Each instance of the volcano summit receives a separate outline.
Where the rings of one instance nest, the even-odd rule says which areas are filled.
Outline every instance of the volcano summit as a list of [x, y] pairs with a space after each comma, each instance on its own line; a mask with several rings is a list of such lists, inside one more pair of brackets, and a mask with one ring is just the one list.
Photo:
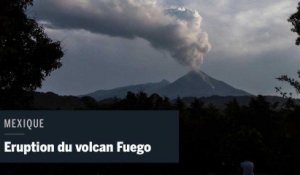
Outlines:
[[237, 89], [226, 83], [222, 81], [213, 78], [201, 71], [190, 71], [190, 72], [171, 83], [171, 82], [165, 80], [155, 83], [151, 83], [120, 87], [109, 90], [99, 90], [92, 93], [85, 95], [90, 96], [98, 100], [109, 98], [118, 97], [124, 97], [128, 91], [135, 92], [135, 93], [141, 91], [145, 92], [149, 94], [156, 93], [162, 96], [165, 96], [173, 99], [177, 97], [207, 97], [216, 95], [217, 96], [248, 96], [252, 94], [242, 90]]

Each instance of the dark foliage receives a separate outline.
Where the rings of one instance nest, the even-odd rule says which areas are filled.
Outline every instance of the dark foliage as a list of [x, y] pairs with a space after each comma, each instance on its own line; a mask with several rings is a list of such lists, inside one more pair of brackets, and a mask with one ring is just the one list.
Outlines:
[[55, 42], [48, 38], [43, 29], [35, 20], [28, 17], [25, 12], [28, 7], [32, 5], [32, 0], [2, 0], [0, 7], [0, 109], [3, 108], [23, 108], [29, 105], [31, 97], [31, 92], [35, 90], [36, 88], [41, 87], [41, 83], [44, 78], [49, 75], [51, 71], [55, 70], [61, 66], [60, 59], [63, 55], [59, 42]]
[[[300, 153], [300, 126], [299, 113], [300, 107], [288, 100], [279, 107], [277, 103], [271, 104], [262, 96], [253, 97], [247, 106], [240, 106], [238, 102], [234, 100], [227, 104], [224, 109], [219, 109], [210, 104], [205, 104], [201, 100], [196, 98], [189, 104], [184, 103], [181, 98], [177, 98], [174, 103], [167, 102], [162, 104], [163, 98], [155, 94], [149, 97], [145, 94], [141, 92], [137, 94], [128, 92], [127, 97], [116, 102], [113, 102], [110, 107], [106, 106], [105, 109], [150, 109], [154, 110], [159, 109], [171, 109], [180, 111], [181, 126], [181, 143], [182, 147], [181, 154], [181, 164], [202, 173], [217, 172], [237, 173], [239, 168], [239, 162], [247, 159], [254, 161], [258, 172], [279, 173], [289, 173], [296, 172], [297, 165], [293, 162], [299, 161]], [[98, 109], [103, 109], [101, 103], [99, 103]]]
[[[293, 27], [291, 30], [292, 31], [297, 33], [298, 34], [298, 38], [296, 40], [296, 45], [300, 45], [300, 2], [298, 3], [297, 12], [293, 14], [292, 14], [288, 20], [288, 22], [292, 23]], [[288, 76], [289, 75], [283, 75], [278, 78], [277, 79], [284, 82], [288, 83], [290, 86], [294, 88], [297, 94], [299, 94], [300, 92], [300, 84], [299, 80], [297, 80]], [[282, 91], [282, 88], [280, 87], [275, 87], [276, 91], [280, 93], [284, 98], [291, 98], [293, 94], [292, 92], [287, 93], [287, 92]], [[298, 76], [300, 79], [300, 71], [298, 71]]]
[[[283, 75], [278, 78], [276, 78], [280, 81], [288, 83], [290, 86], [294, 88], [297, 94], [299, 94], [300, 92], [300, 82], [297, 80], [286, 75]], [[292, 92], [288, 93], [287, 92], [283, 92], [281, 87], [276, 87], [276, 91], [280, 93], [284, 98], [289, 97], [293, 96], [292, 95]], [[300, 79], [300, 71], [298, 71], [298, 76]]]
[[[289, 19], [288, 20], [291, 24], [292, 22], [293, 28], [291, 29], [294, 33], [295, 31], [300, 37], [300, 3], [298, 3], [297, 12], [291, 15]], [[299, 36], [296, 40], [296, 45], [299, 45], [300, 43], [300, 38]]]
[[[57, 106], [51, 106], [51, 109], [69, 109], [72, 105], [76, 105], [77, 109], [98, 110], [179, 110], [180, 118], [180, 164], [174, 164], [106, 164], [82, 165], [71, 168], [73, 166], [49, 165], [16, 165], [20, 170], [16, 169], [10, 174], [17, 174], [21, 172], [32, 172], [31, 168], [41, 167], [40, 169], [50, 173], [58, 173], [65, 172], [71, 174], [116, 174], [120, 173], [133, 174], [177, 174], [188, 170], [192, 170], [200, 174], [205, 174], [213, 172], [219, 174], [240, 173], [239, 163], [246, 159], [255, 162], [255, 172], [274, 174], [290, 174], [297, 173], [298, 166], [296, 162], [300, 162], [300, 106], [291, 99], [287, 99], [285, 103], [269, 103], [264, 96], [253, 97], [250, 101], [248, 105], [241, 105], [235, 99], [226, 104], [224, 108], [216, 108], [213, 104], [205, 103], [200, 99], [196, 98], [189, 103], [185, 103], [179, 96], [175, 101], [170, 101], [167, 97], [162, 97], [156, 94], [148, 95], [143, 92], [136, 93], [128, 92], [127, 96], [123, 99], [110, 99], [98, 102], [90, 97], [83, 97], [79, 98], [71, 97], [60, 97], [54, 94], [46, 94], [49, 101], [44, 104], [60, 104], [61, 108]], [[6, 167], [2, 171], [9, 172]]]

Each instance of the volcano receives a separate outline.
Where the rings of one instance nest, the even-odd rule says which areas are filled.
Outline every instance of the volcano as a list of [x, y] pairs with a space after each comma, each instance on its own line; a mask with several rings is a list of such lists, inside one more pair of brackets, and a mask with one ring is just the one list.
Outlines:
[[166, 96], [170, 98], [175, 98], [179, 96], [182, 97], [199, 97], [220, 96], [247, 96], [251, 95], [251, 94], [239, 89], [237, 89], [226, 83], [222, 81], [213, 78], [201, 71], [191, 71], [191, 72], [173, 82], [160, 89], [157, 93], [161, 95]]
[[90, 96], [98, 100], [103, 100], [103, 99], [116, 97], [120, 98], [125, 97], [128, 91], [136, 93], [140, 91], [146, 92], [147, 94], [151, 94], [155, 93], [173, 99], [177, 97], [198, 97], [221, 96], [250, 96], [251, 94], [243, 90], [237, 89], [226, 83], [222, 81], [213, 78], [201, 71], [191, 71], [173, 82], [172, 83], [166, 80], [161, 81], [156, 83], [150, 83], [134, 85], [121, 87], [108, 90], [101, 90], [85, 95]]

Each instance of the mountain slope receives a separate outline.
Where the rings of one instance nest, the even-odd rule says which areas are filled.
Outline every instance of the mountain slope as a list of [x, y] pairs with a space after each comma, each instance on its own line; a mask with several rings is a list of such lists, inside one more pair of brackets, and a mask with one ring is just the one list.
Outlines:
[[166, 80], [162, 80], [162, 81], [155, 83], [150, 83], [142, 84], [127, 86], [116, 88], [109, 90], [99, 90], [92, 93], [86, 95], [86, 96], [90, 96], [98, 100], [99, 100], [116, 97], [120, 98], [125, 97], [128, 91], [130, 91], [136, 93], [140, 91], [147, 92], [145, 93], [151, 94], [156, 92], [160, 89], [169, 84], [170, 84], [170, 82]]
[[224, 82], [215, 79], [209, 76], [203, 72], [201, 71], [192, 71], [190, 72], [184, 76], [178, 79], [174, 82], [164, 87], [157, 92], [158, 94], [170, 97], [170, 98], [174, 98], [178, 96], [183, 97], [206, 97], [215, 95], [220, 96], [245, 96], [252, 95], [242, 90], [237, 89], [231, 86]]
[[215, 95], [218, 96], [247, 96], [252, 95], [242, 90], [237, 89], [229, 85], [224, 82], [217, 80], [209, 76], [201, 71], [192, 71], [182, 77], [171, 83], [165, 80], [157, 83], [151, 83], [128, 86], [113, 89], [109, 90], [100, 90], [86, 95], [99, 100], [116, 97], [124, 97], [127, 93], [129, 91], [136, 93], [140, 91], [145, 92], [149, 94], [156, 93], [162, 96], [166, 96], [170, 98], [175, 98], [179, 96], [182, 97], [207, 97]]

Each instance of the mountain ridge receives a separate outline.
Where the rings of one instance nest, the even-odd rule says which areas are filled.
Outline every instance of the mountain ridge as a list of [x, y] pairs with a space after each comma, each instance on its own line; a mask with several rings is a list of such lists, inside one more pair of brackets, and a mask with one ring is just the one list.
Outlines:
[[98, 100], [102, 100], [106, 98], [110, 98], [114, 97], [123, 98], [127, 93], [129, 91], [136, 93], [140, 91], [142, 91], [151, 94], [151, 93], [155, 93], [156, 90], [168, 84], [170, 84], [170, 82], [164, 79], [158, 82], [145, 83], [141, 84], [131, 85], [120, 87], [115, 88], [106, 90], [98, 90], [96, 91], [82, 96], [90, 96]]
[[120, 98], [125, 97], [128, 91], [136, 93], [140, 91], [150, 94], [156, 93], [159, 95], [168, 97], [173, 99], [179, 96], [182, 97], [207, 97], [216, 95], [219, 96], [250, 96], [251, 94], [245, 91], [235, 88], [228, 84], [224, 82], [211, 77], [205, 73], [201, 71], [191, 71], [186, 74], [173, 82], [170, 82], [164, 79], [162, 81], [155, 83], [147, 83], [120, 87], [107, 90], [100, 90], [84, 95], [86, 96], [90, 96], [98, 100], [102, 100], [106, 98], [111, 98], [115, 97]]

